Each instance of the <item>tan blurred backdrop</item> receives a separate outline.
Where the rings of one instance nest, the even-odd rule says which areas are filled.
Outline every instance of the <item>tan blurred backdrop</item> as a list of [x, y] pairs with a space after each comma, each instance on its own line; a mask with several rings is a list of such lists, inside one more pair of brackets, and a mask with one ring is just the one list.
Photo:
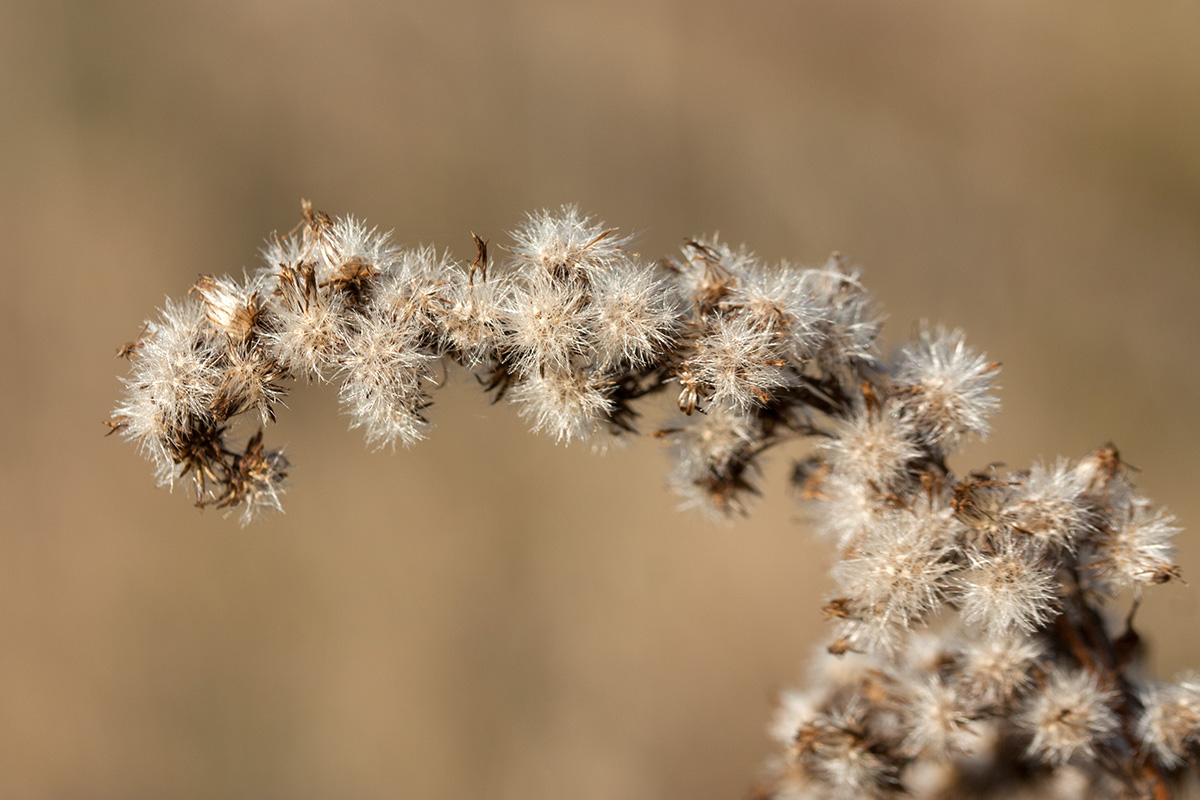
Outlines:
[[[252, 267], [263, 236], [296, 223], [301, 196], [332, 213], [363, 215], [409, 243], [434, 242], [470, 258], [470, 230], [500, 241], [526, 211], [571, 202], [638, 236], [647, 257], [672, 251], [684, 237], [717, 230], [770, 258], [815, 263], [837, 248], [864, 267], [897, 341], [924, 317], [968, 328], [970, 341], [1003, 362], [1004, 410], [992, 440], [971, 450], [974, 464], [1082, 454], [1111, 438], [1142, 472], [1141, 484], [1194, 530], [1179, 538], [1185, 575], [1200, 576], [1200, 435], [1195, 410], [1200, 382], [1200, 5], [1185, 0], [973, 3], [607, 1], [603, 2], [132, 2], [0, 0], [0, 29], [0, 331], [0, 798], [726, 798], [742, 796], [771, 747], [764, 734], [774, 692], [794, 680], [823, 633], [819, 613], [829, 552], [797, 523], [778, 457], [763, 481], [766, 496], [752, 519], [724, 528], [676, 512], [663, 484], [666, 460], [653, 440], [601, 457], [528, 435], [510, 407], [491, 407], [463, 375], [438, 397], [433, 440], [398, 454], [370, 453], [347, 427], [331, 388], [299, 387], [272, 436], [296, 462], [285, 514], [247, 529], [153, 486], [150, 469], [130, 447], [101, 435], [124, 369], [111, 355], [167, 295], [182, 295], [199, 274]], [[1156, 589], [1143, 612], [1159, 674], [1200, 666], [1200, 586]]]

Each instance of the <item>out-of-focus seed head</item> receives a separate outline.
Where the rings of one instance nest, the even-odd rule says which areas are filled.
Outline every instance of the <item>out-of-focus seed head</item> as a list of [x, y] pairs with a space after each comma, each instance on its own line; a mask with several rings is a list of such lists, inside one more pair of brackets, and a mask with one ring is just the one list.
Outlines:
[[822, 311], [818, 327], [820, 345], [814, 357], [817, 368], [835, 378], [853, 374], [855, 364], [872, 362], [876, 355], [876, 343], [882, 322], [873, 307], [871, 300], [856, 271], [847, 269], [839, 254], [834, 254], [824, 269], [803, 271], [802, 276], [805, 292]]
[[901, 478], [910, 462], [923, 453], [918, 445], [916, 430], [910, 421], [901, 415], [895, 405], [887, 404], [881, 407], [864, 404], [858, 407], [853, 415], [842, 421], [836, 429], [836, 435], [821, 441], [820, 446], [833, 470], [855, 482], [873, 485], [882, 490], [888, 490]]
[[822, 784], [822, 795], [833, 800], [889, 797], [899, 784], [898, 777], [901, 761], [876, 742], [863, 710], [852, 704], [847, 707], [830, 709], [801, 728], [791, 749], [792, 758], [810, 778]]
[[1142, 710], [1137, 719], [1137, 734], [1140, 741], [1163, 766], [1172, 769], [1183, 767], [1200, 742], [1200, 676], [1186, 675], [1173, 684], [1153, 684], [1145, 689], [1141, 697]]
[[1043, 657], [1044, 647], [1035, 639], [1020, 635], [975, 639], [966, 644], [958, 658], [958, 670], [957, 681], [962, 691], [982, 705], [1003, 707], [1019, 694], [1032, 686], [1034, 665]]
[[241, 521], [243, 525], [249, 524], [268, 510], [282, 512], [281, 495], [286, 484], [288, 461], [281, 451], [266, 450], [262, 445], [262, 430], [249, 440], [243, 453], [236, 455], [229, 470], [226, 492], [217, 502], [218, 506], [230, 508], [240, 506], [242, 510]]
[[685, 296], [691, 298], [692, 311], [699, 318], [705, 317], [714, 311], [738, 284], [742, 276], [760, 269], [760, 264], [756, 256], [744, 247], [736, 249], [714, 237], [687, 240], [682, 249], [684, 259], [680, 262], [668, 262], [677, 274], [677, 279]]
[[1062, 765], [1073, 758], [1088, 760], [1095, 756], [1097, 748], [1119, 729], [1118, 719], [1111, 705], [1115, 698], [1112, 692], [1100, 689], [1095, 678], [1084, 671], [1055, 668], [1047, 674], [1041, 690], [1033, 696], [1018, 722], [1033, 735], [1027, 751], [1030, 756], [1052, 766]]
[[1014, 499], [1011, 520], [1014, 530], [1039, 546], [1044, 548], [1074, 550], [1079, 536], [1091, 526], [1084, 497], [1085, 487], [1078, 474], [1066, 459], [1059, 459], [1052, 468], [1037, 461], [1024, 477]]
[[968, 752], [973, 734], [971, 725], [977, 714], [967, 698], [960, 694], [954, 685], [945, 683], [938, 676], [929, 676], [909, 689], [903, 708], [904, 727], [906, 734], [902, 747], [909, 754], [937, 760], [944, 760]]

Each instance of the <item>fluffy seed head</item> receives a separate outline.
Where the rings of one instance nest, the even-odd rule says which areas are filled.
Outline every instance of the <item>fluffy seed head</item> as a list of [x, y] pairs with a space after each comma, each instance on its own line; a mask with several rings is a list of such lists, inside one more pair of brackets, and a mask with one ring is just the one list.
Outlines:
[[1153, 684], [1142, 693], [1142, 709], [1137, 721], [1137, 735], [1144, 746], [1166, 767], [1174, 769], [1183, 766], [1186, 762], [1190, 751], [1200, 745], [1200, 678], [1190, 674], [1173, 684]]
[[894, 645], [893, 635], [903, 631], [938, 607], [944, 587], [943, 578], [954, 568], [945, 558], [949, 543], [930, 535], [909, 515], [897, 515], [890, 518], [859, 545], [852, 556], [834, 566], [833, 575], [841, 592], [845, 594], [851, 623], [848, 630], [863, 647], [889, 649]]
[[819, 443], [833, 470], [853, 481], [873, 485], [882, 490], [888, 489], [900, 478], [909, 462], [921, 455], [913, 425], [890, 404], [880, 408], [863, 405], [856, 410], [855, 414], [842, 422], [835, 436]]
[[204, 306], [206, 317], [213, 327], [225, 333], [233, 344], [241, 344], [251, 336], [258, 322], [264, 303], [257, 291], [247, 289], [228, 277], [218, 278], [203, 275], [194, 286], [194, 290], [200, 297]]
[[782, 368], [784, 364], [777, 349], [773, 331], [761, 329], [749, 318], [742, 316], [715, 318], [710, 329], [695, 345], [695, 350], [685, 366], [690, 374], [703, 386], [711, 404], [742, 411], [765, 404], [770, 400], [771, 392], [788, 385], [788, 379]]
[[514, 288], [508, 299], [509, 306], [505, 311], [506, 324], [509, 334], [507, 344], [515, 351], [517, 368], [526, 376], [545, 371], [567, 371], [574, 356], [588, 352], [588, 330], [584, 295], [578, 283], [560, 280], [549, 272], [538, 271], [529, 276], [528, 280]]
[[424, 382], [433, 379], [428, 368], [433, 357], [421, 350], [418, 330], [399, 324], [387, 315], [362, 318], [359, 330], [349, 338], [341, 366], [343, 381], [339, 396], [352, 418], [351, 428], [363, 427], [369, 445], [376, 448], [402, 443], [407, 445], [424, 438], [428, 423], [421, 414], [428, 402]]
[[1085, 487], [1079, 476], [1066, 459], [1059, 459], [1052, 468], [1037, 461], [1022, 481], [1022, 485], [1014, 497], [1011, 518], [1012, 527], [1020, 535], [1024, 535], [1039, 546], [1051, 549], [1075, 549], [1077, 537], [1090, 526], [1087, 516], [1088, 508], [1083, 498]]
[[954, 595], [966, 626], [983, 631], [992, 636], [1005, 637], [1020, 633], [1032, 633], [1041, 627], [1057, 613], [1057, 584], [1053, 574], [1028, 545], [1011, 539], [1001, 539], [989, 550], [972, 548], [967, 551], [968, 568], [956, 576]]
[[1111, 706], [1115, 698], [1112, 692], [1100, 690], [1094, 677], [1084, 671], [1055, 668], [1048, 672], [1043, 689], [1032, 698], [1019, 723], [1033, 735], [1028, 750], [1029, 755], [1051, 766], [1061, 765], [1074, 757], [1089, 759], [1095, 755], [1096, 748], [1119, 728], [1118, 719]]
[[629, 242], [629, 238], [619, 236], [601, 222], [582, 214], [576, 206], [563, 206], [555, 215], [545, 210], [529, 215], [525, 223], [511, 234], [513, 241], [512, 253], [517, 270], [525, 274], [544, 272], [562, 279], [574, 278], [588, 283], [614, 266], [628, 262], [629, 255], [625, 247]]
[[618, 266], [598, 276], [592, 287], [592, 296], [588, 311], [588, 323], [591, 330], [598, 366], [603, 369], [620, 365], [639, 367], [650, 362], [667, 350], [674, 337], [677, 319], [673, 298], [666, 285], [655, 279], [651, 271], [636, 265]]
[[855, 363], [871, 361], [875, 355], [876, 342], [880, 329], [880, 320], [873, 309], [870, 297], [860, 280], [857, 272], [845, 268], [839, 256], [835, 254], [823, 269], [802, 272], [805, 291], [822, 311], [818, 325], [820, 346], [814, 358], [818, 367], [833, 376], [844, 375]]
[[912, 417], [930, 444], [948, 450], [953, 450], [968, 436], [985, 437], [990, 429], [989, 419], [999, 408], [999, 400], [992, 394], [998, 365], [966, 347], [962, 331], [922, 328], [916, 342], [905, 346], [901, 351], [893, 372], [893, 382], [897, 393], [905, 398], [905, 411]]
[[607, 386], [580, 370], [561, 370], [548, 369], [523, 380], [513, 389], [513, 400], [521, 406], [519, 414], [524, 418], [532, 420], [534, 430], [552, 435], [557, 442], [568, 443], [574, 440], [586, 440], [597, 434], [612, 408], [612, 403], [605, 390]]
[[1018, 635], [974, 639], [965, 646], [958, 659], [958, 686], [981, 705], [1004, 706], [1018, 694], [1031, 686], [1033, 677], [1032, 667], [1042, 657], [1044, 649], [1035, 639]]
[[123, 380], [126, 390], [124, 399], [116, 408], [116, 415], [123, 423], [123, 435], [138, 442], [144, 452], [162, 466], [162, 459], [168, 458], [161, 442], [183, 433], [205, 427], [210, 419], [211, 409], [222, 376], [219, 366], [223, 352], [222, 344], [209, 334], [202, 304], [190, 300], [177, 303], [167, 299], [158, 320], [146, 323], [129, 378]]
[[1144, 585], [1164, 582], [1178, 573], [1173, 563], [1174, 547], [1171, 541], [1180, 530], [1175, 524], [1175, 517], [1156, 507], [1147, 499], [1135, 496], [1121, 509], [1116, 509], [1109, 525], [1095, 536], [1094, 560], [1088, 567], [1099, 586], [1113, 594], [1126, 589], [1139, 590]]

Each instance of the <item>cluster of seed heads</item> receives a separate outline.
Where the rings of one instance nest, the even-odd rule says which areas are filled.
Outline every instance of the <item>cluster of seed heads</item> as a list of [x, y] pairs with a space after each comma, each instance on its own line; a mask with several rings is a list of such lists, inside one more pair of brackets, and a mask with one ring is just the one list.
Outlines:
[[[674, 463], [670, 481], [685, 505], [723, 516], [746, 511], [765, 450], [794, 439], [816, 443], [793, 470], [793, 482], [816, 527], [836, 543], [835, 592], [824, 609], [835, 630], [815, 661], [807, 689], [786, 694], [772, 730], [783, 746], [761, 791], [771, 798], [1168, 797], [1200, 753], [1200, 676], [1161, 685], [1138, 677], [1139, 640], [1132, 624], [1143, 588], [1173, 579], [1174, 519], [1138, 493], [1129, 467], [1110, 444], [1075, 462], [1063, 459], [1004, 474], [996, 466], [956, 475], [948, 461], [968, 440], [985, 436], [999, 404], [995, 394], [998, 366], [966, 346], [962, 333], [929, 326], [891, 355], [878, 346], [879, 317], [856, 272], [835, 255], [819, 269], [770, 264], [714, 238], [686, 241], [679, 256], [648, 263], [629, 249], [629, 239], [570, 208], [528, 216], [494, 264], [480, 237], [474, 262], [462, 263], [428, 248], [406, 249], [352, 218], [334, 220], [305, 203], [303, 224], [263, 248], [264, 266], [242, 279], [203, 277], [119, 352], [133, 365], [111, 426], [142, 448], [163, 484], [191, 483], [198, 504], [242, 509], [244, 521], [279, 505], [289, 461], [262, 444], [262, 430], [295, 380], [337, 383], [345, 410], [373, 447], [407, 445], [427, 436], [430, 396], [452, 362], [474, 374], [495, 400], [510, 399], [537, 432], [598, 447], [638, 432], [640, 398], [670, 393], [680, 412], [652, 432], [669, 443]], [[242, 448], [230, 443], [236, 421], [250, 418], [259, 426]], [[1132, 610], [1115, 624], [1109, 609], [1132, 598]]]

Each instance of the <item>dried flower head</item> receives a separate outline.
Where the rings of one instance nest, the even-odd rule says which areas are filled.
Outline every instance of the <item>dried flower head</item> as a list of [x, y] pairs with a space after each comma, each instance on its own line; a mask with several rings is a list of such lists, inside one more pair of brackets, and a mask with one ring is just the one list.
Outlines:
[[999, 409], [999, 400], [992, 394], [998, 365], [966, 347], [962, 331], [925, 327], [919, 333], [917, 341], [902, 348], [893, 372], [893, 383], [897, 392], [906, 398], [905, 407], [930, 444], [945, 450], [953, 450], [968, 436], [986, 436], [990, 429], [989, 418]]
[[1112, 692], [1101, 689], [1092, 675], [1080, 670], [1053, 669], [1047, 674], [1044, 686], [1035, 694], [1019, 721], [1032, 735], [1028, 750], [1029, 755], [1053, 766], [1060, 765], [1073, 758], [1091, 759], [1105, 740], [1117, 732], [1119, 725], [1117, 717], [1111, 706], [1115, 698]]
[[787, 693], [771, 731], [783, 748], [766, 798], [1000, 797], [1163, 797], [1175, 778], [1197, 763], [1200, 746], [1200, 683], [1191, 675], [1171, 684], [1146, 683], [1131, 667], [1139, 655], [1133, 612], [1124, 620], [1125, 634], [1113, 640], [1108, 596], [1140, 592], [1179, 574], [1172, 560], [1175, 519], [1143, 497], [1115, 447], [1106, 444], [1075, 464], [1062, 459], [1003, 474], [996, 465], [959, 473], [948, 457], [968, 439], [988, 434], [998, 365], [967, 347], [961, 332], [926, 326], [889, 361], [879, 351], [880, 316], [858, 273], [836, 255], [820, 269], [767, 266], [749, 250], [711, 238], [687, 239], [681, 256], [650, 267], [627, 249], [629, 240], [572, 207], [530, 215], [514, 234], [503, 263], [488, 264], [489, 242], [475, 235], [476, 259], [468, 266], [430, 247], [408, 248], [354, 218], [335, 219], [304, 203], [302, 224], [289, 236], [273, 236], [263, 250], [265, 266], [242, 279], [204, 276], [182, 302], [170, 301], [119, 354], [131, 364], [111, 425], [153, 461], [159, 483], [192, 485], [198, 504], [240, 511], [243, 522], [280, 507], [290, 462], [264, 445], [261, 428], [241, 447], [230, 442], [241, 420], [273, 422], [292, 378], [337, 382], [343, 408], [373, 447], [411, 443], [426, 436], [432, 392], [451, 368], [470, 369], [496, 400], [510, 399], [531, 426], [561, 442], [590, 441], [595, 448], [638, 431], [645, 398], [677, 392], [679, 415], [658, 427], [674, 461], [670, 482], [684, 504], [723, 518], [746, 512], [767, 456], [801, 438], [817, 442], [794, 467], [792, 482], [814, 526], [837, 540], [836, 593], [823, 610], [834, 626], [832, 642], [815, 658], [806, 690]]

